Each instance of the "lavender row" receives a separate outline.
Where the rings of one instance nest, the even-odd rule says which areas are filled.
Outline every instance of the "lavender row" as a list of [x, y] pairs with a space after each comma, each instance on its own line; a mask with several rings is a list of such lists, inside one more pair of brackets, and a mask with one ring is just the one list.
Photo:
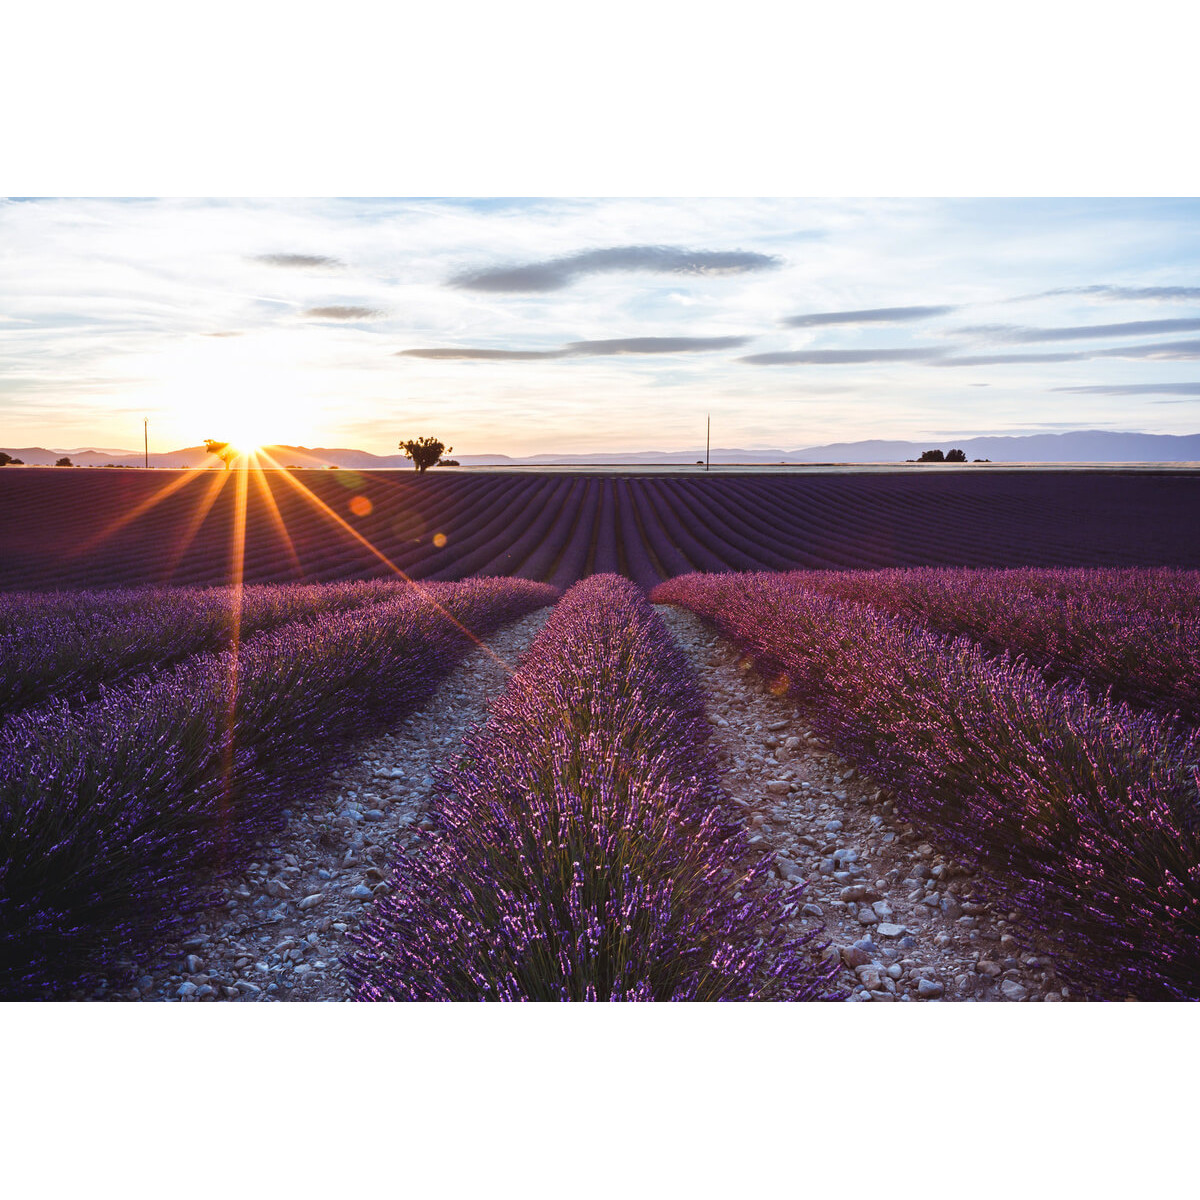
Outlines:
[[719, 783], [701, 690], [689, 665], [636, 586], [614, 575], [597, 575], [573, 587], [557, 606], [483, 728], [468, 736], [460, 761], [440, 779], [433, 810], [436, 827], [419, 854], [402, 857], [394, 866], [391, 894], [376, 902], [370, 918], [353, 939], [361, 948], [346, 961], [357, 998], [364, 1000], [646, 1000], [821, 999], [834, 968], [818, 957], [813, 933], [792, 940], [785, 925], [795, 908], [768, 886], [766, 860], [751, 865], [746, 835]]
[[944, 570], [924, 569], [809, 574], [804, 579], [808, 587], [827, 595], [866, 603], [882, 611], [917, 616], [942, 633], [970, 635], [990, 649], [1024, 654], [1050, 677], [1086, 681], [1136, 705], [1178, 711], [1192, 724], [1200, 723], [1200, 572], [1157, 569]]
[[160, 940], [206, 899], [198, 869], [233, 866], [251, 843], [278, 826], [282, 808], [301, 799], [347, 739], [393, 719], [421, 701], [470, 644], [469, 630], [478, 636], [556, 598], [553, 588], [525, 581], [488, 579], [416, 589], [364, 609], [263, 632], [233, 652], [197, 655], [176, 669], [105, 691], [97, 702], [75, 709], [56, 703], [12, 717], [0, 732], [0, 996], [60, 995], [91, 973], [115, 969], [143, 944]]
[[812, 724], [869, 773], [895, 790], [902, 815], [992, 876], [1000, 899], [1026, 912], [1035, 936], [1055, 948], [1063, 972], [1093, 995], [1150, 999], [1200, 999], [1200, 734], [1173, 720], [1135, 711], [1067, 683], [1050, 684], [1023, 662], [990, 656], [969, 638], [939, 635], [918, 622], [818, 594], [795, 576], [692, 576], [659, 585], [651, 599], [683, 605], [712, 621], [809, 707]]
[[387, 599], [406, 585], [387, 581], [325, 585], [262, 585], [236, 591], [232, 588], [188, 589], [153, 588], [44, 594], [20, 593], [0, 594], [0, 716], [54, 697], [75, 703], [94, 699], [100, 684], [113, 684], [137, 672], [171, 665], [194, 653], [228, 647], [236, 630], [241, 638], [304, 618], [348, 610]]

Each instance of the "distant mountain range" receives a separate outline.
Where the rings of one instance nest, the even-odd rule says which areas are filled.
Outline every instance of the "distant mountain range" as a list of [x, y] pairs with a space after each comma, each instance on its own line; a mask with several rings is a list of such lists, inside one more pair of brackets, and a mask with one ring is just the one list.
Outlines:
[[[1200, 462], [1200, 435], [1166, 435], [1088, 430], [1051, 434], [962, 438], [923, 441], [873, 440], [832, 444], [796, 450], [722, 448], [711, 451], [712, 464], [894, 463], [917, 459], [923, 450], [961, 448], [969, 459], [987, 459], [993, 462], [1070, 463], [1099, 462]], [[458, 455], [456, 460], [464, 466], [509, 465], [548, 465], [688, 464], [704, 458], [703, 450], [576, 454], [542, 454], [523, 457], [500, 455]], [[401, 454], [381, 456], [355, 449], [276, 446], [268, 449], [281, 465], [318, 468], [333, 466], [356, 469], [412, 468], [411, 462]], [[28, 465], [52, 465], [65, 454], [77, 466], [143, 466], [142, 453], [94, 448], [59, 450], [38, 447], [6, 448], [0, 450]], [[200, 446], [149, 455], [151, 467], [171, 468], [221, 465]]]

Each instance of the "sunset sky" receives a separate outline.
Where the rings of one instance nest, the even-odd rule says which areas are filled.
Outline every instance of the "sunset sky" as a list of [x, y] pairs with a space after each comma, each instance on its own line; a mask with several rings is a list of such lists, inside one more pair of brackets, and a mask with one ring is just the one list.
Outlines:
[[672, 450], [703, 445], [705, 413], [712, 412], [714, 446], [786, 449], [876, 437], [919, 439], [1091, 429], [1200, 433], [1200, 202], [1189, 200], [336, 200], [35, 199], [0, 202], [0, 446], [140, 448], [143, 416], [150, 419], [152, 450], [176, 449], [212, 437], [394, 452], [398, 439], [433, 433], [462, 454]]

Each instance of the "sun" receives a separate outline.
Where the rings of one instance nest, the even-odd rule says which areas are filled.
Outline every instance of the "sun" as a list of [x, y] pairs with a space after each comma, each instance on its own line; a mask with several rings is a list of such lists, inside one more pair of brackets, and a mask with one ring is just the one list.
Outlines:
[[226, 382], [220, 390], [214, 387], [203, 409], [204, 434], [227, 442], [242, 456], [250, 456], [264, 447], [287, 443], [295, 427], [295, 407], [275, 381], [258, 375]]
[[266, 446], [310, 443], [314, 415], [310, 381], [295, 361], [284, 361], [271, 347], [227, 344], [231, 339], [215, 343], [197, 340], [175, 346], [148, 365], [147, 375], [154, 381], [145, 389], [156, 410], [194, 444], [205, 438], [228, 442], [244, 461]]
[[240, 457], [250, 457], [269, 445], [281, 442], [283, 430], [269, 417], [263, 418], [254, 413], [244, 414], [227, 413], [223, 416], [216, 412], [212, 419], [221, 432], [221, 440], [227, 440]]

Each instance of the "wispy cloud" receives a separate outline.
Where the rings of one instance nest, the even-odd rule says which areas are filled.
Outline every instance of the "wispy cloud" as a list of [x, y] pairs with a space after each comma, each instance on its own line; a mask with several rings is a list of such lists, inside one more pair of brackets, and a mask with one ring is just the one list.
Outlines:
[[438, 360], [520, 361], [526, 361], [566, 357], [564, 350], [540, 351], [519, 351], [483, 348], [453, 347], [441, 347], [437, 348], [419, 348], [396, 352], [396, 356]]
[[1088, 285], [1053, 289], [1015, 299], [1024, 300], [1073, 295], [1091, 295], [1114, 300], [1135, 300], [1200, 302], [1200, 287], [1174, 286], [1157, 286], [1137, 287], [1106, 285]]
[[332, 305], [308, 308], [301, 314], [305, 317], [323, 320], [347, 321], [377, 319], [386, 315], [385, 311], [367, 307], [343, 305]]
[[290, 269], [319, 269], [340, 268], [346, 265], [340, 260], [331, 256], [290, 253], [278, 253], [253, 256], [252, 260], [269, 266]]
[[910, 306], [848, 311], [811, 313], [784, 318], [781, 323], [786, 326], [799, 328], [834, 325], [852, 325], [870, 323], [899, 323], [921, 320], [946, 314], [956, 310], [957, 305], [937, 306]]
[[560, 290], [582, 276], [600, 273], [641, 271], [677, 275], [730, 275], [771, 269], [782, 264], [778, 257], [750, 251], [697, 251], [668, 246], [637, 245], [599, 249], [542, 261], [464, 273], [449, 280], [452, 286], [468, 290], [499, 293], [544, 292]]
[[218, 330], [220, 331], [206, 332], [201, 334], [201, 336], [211, 338], [233, 338], [243, 336], [243, 332], [234, 330]]
[[1190, 360], [1200, 358], [1200, 340], [1186, 340], [1176, 342], [1123, 346], [1093, 352], [1095, 357], [1108, 357], [1155, 360]]
[[945, 367], [969, 367], [1027, 363], [1046, 363], [1079, 361], [1094, 357], [1095, 352], [1079, 351], [1080, 352], [995, 354], [989, 355], [968, 355], [942, 358], [932, 361], [933, 365]]
[[1048, 363], [1084, 361], [1100, 358], [1115, 358], [1172, 361], [1184, 361], [1200, 358], [1200, 340], [1126, 345], [1102, 349], [1041, 353], [1023, 353], [955, 356], [929, 360], [933, 365], [943, 367], [969, 367], [999, 365], [1015, 363]]
[[977, 367], [998, 365], [1073, 362], [1101, 358], [1118, 358], [1172, 361], [1200, 359], [1200, 339], [1174, 342], [1141, 344], [1075, 351], [1012, 353], [948, 356], [945, 350], [935, 347], [917, 347], [905, 349], [815, 350], [761, 353], [738, 358], [738, 362], [760, 365], [816, 364], [856, 364], [880, 362], [918, 362], [940, 367]]
[[818, 350], [809, 350], [782, 352], [770, 352], [741, 357], [736, 361], [758, 365], [820, 364], [854, 364], [884, 362], [931, 361], [946, 352], [936, 347], [917, 347], [904, 349]]
[[1094, 385], [1050, 388], [1051, 391], [1090, 395], [1107, 395], [1124, 396], [1145, 395], [1200, 396], [1200, 382], [1175, 383], [1124, 384], [1110, 385]]
[[746, 336], [726, 336], [722, 337], [646, 337], [570, 342], [566, 348], [571, 354], [588, 355], [610, 355], [676, 353], [698, 352], [738, 348], [754, 340]]
[[612, 339], [572, 342], [559, 349], [543, 351], [518, 351], [482, 348], [433, 348], [399, 351], [396, 356], [450, 360], [521, 361], [570, 357], [689, 353], [738, 348], [754, 339], [743, 336], [722, 337], [651, 337]]
[[956, 333], [983, 337], [997, 341], [1015, 343], [1031, 343], [1127, 336], [1146, 336], [1160, 334], [1190, 332], [1200, 330], [1200, 319], [1184, 318], [1149, 321], [1140, 321], [1106, 324], [1041, 328], [1007, 325], [993, 325], [966, 327], [956, 330]]

